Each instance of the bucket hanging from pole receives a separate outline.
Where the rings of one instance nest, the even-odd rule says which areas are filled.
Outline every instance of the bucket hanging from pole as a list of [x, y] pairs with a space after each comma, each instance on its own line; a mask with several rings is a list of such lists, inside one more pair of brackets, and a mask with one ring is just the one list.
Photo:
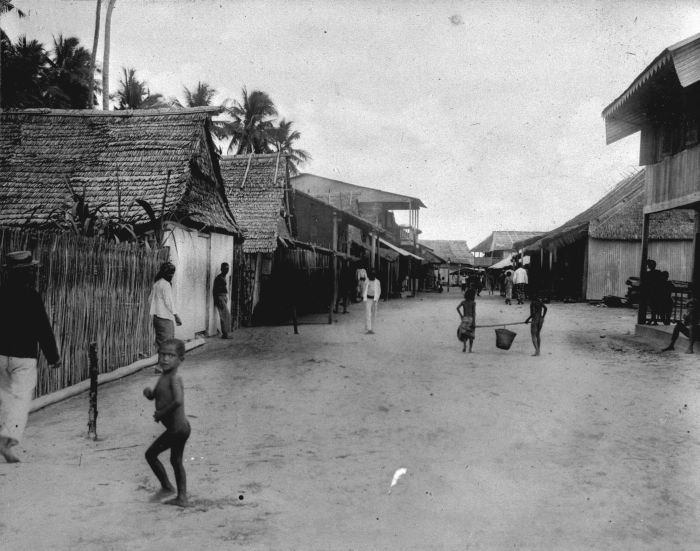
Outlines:
[[496, 344], [497, 348], [507, 350], [511, 347], [513, 341], [517, 333], [504, 328], [495, 328], [496, 338]]

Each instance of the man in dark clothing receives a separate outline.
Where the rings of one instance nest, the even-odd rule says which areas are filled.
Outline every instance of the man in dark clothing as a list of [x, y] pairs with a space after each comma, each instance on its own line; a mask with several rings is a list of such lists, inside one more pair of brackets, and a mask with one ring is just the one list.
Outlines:
[[7, 269], [6, 283], [0, 289], [0, 453], [7, 462], [19, 462], [11, 448], [19, 443], [27, 423], [33, 392], [37, 382], [38, 345], [52, 368], [60, 367], [60, 358], [53, 331], [41, 298], [35, 289], [37, 261], [33, 261], [31, 251], [19, 251], [6, 254], [6, 262], [3, 267]]
[[228, 303], [229, 304], [227, 288], [227, 281], [226, 277], [229, 271], [229, 263], [221, 263], [221, 273], [214, 278], [213, 294], [214, 302], [219, 314], [221, 328], [222, 338], [226, 339], [230, 338], [230, 329], [231, 317]]

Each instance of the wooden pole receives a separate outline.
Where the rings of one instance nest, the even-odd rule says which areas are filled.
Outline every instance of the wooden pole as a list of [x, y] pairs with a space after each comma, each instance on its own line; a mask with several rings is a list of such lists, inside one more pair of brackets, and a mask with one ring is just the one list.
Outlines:
[[374, 269], [376, 265], [375, 259], [376, 255], [377, 247], [377, 240], [376, 242], [377, 237], [376, 234], [372, 233], [371, 236], [371, 245], [370, 268]]
[[89, 404], [88, 437], [93, 440], [97, 440], [97, 436], [96, 421], [98, 413], [97, 408], [98, 368], [97, 349], [97, 342], [91, 342], [89, 348], [89, 369], [90, 379]]
[[640, 300], [637, 324], [645, 324], [646, 320], [647, 305], [646, 300], [646, 294], [649, 290], [644, 288], [646, 267], [648, 256], [649, 225], [650, 215], [645, 213], [643, 220], [642, 248], [641, 255], [640, 280]]
[[332, 216], [332, 253], [331, 262], [332, 288], [331, 299], [329, 307], [328, 322], [332, 325], [332, 315], [334, 308], [335, 310], [338, 294], [338, 282], [337, 255], [338, 233], [338, 221], [337, 212], [333, 209]]

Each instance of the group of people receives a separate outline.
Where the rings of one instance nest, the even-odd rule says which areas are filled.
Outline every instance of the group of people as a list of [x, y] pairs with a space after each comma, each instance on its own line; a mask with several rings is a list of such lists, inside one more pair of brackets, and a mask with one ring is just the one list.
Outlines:
[[[457, 312], [460, 317], [460, 324], [457, 330], [457, 337], [463, 344], [463, 353], [468, 349], [471, 354], [475, 337], [476, 323], [476, 305], [475, 301], [476, 293], [474, 289], [470, 287], [464, 294], [464, 298], [456, 308]], [[533, 356], [539, 356], [541, 345], [541, 331], [546, 314], [548, 309], [539, 295], [535, 294], [531, 299], [530, 308], [530, 314], [524, 323], [530, 325], [532, 342], [535, 349]]]
[[526, 293], [526, 288], [528, 284], [528, 276], [527, 271], [520, 263], [515, 270], [516, 271], [508, 270], [503, 274], [502, 286], [506, 305], [511, 305], [514, 292], [517, 300], [517, 304], [524, 304]]

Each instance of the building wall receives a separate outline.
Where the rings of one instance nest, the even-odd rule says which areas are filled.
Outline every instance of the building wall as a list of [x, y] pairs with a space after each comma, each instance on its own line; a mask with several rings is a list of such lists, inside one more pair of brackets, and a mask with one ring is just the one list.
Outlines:
[[[175, 328], [175, 337], [185, 340], [193, 339], [199, 332], [211, 336], [216, 334], [219, 327], [218, 314], [213, 303], [212, 291], [214, 278], [219, 274], [221, 262], [227, 262], [233, 267], [234, 237], [228, 235], [215, 233], [207, 234], [181, 227], [176, 227], [169, 231], [165, 245], [170, 247], [170, 260], [176, 265], [176, 272], [172, 283], [176, 308], [184, 325]], [[228, 287], [231, 292], [231, 280], [229, 276]]]
[[[599, 300], [608, 295], [623, 297], [627, 292], [626, 280], [631, 276], [639, 277], [641, 258], [641, 241], [620, 241], [589, 239], [588, 262], [588, 272], [586, 296], [586, 300]], [[653, 241], [649, 242], [648, 258], [655, 260], [660, 271], [668, 271], [671, 280], [691, 281], [692, 272], [692, 240], [674, 241], [668, 241]]]
[[300, 241], [317, 245], [330, 249], [332, 248], [332, 214], [331, 209], [307, 198], [297, 194], [294, 201], [294, 206], [296, 234], [295, 238]]

